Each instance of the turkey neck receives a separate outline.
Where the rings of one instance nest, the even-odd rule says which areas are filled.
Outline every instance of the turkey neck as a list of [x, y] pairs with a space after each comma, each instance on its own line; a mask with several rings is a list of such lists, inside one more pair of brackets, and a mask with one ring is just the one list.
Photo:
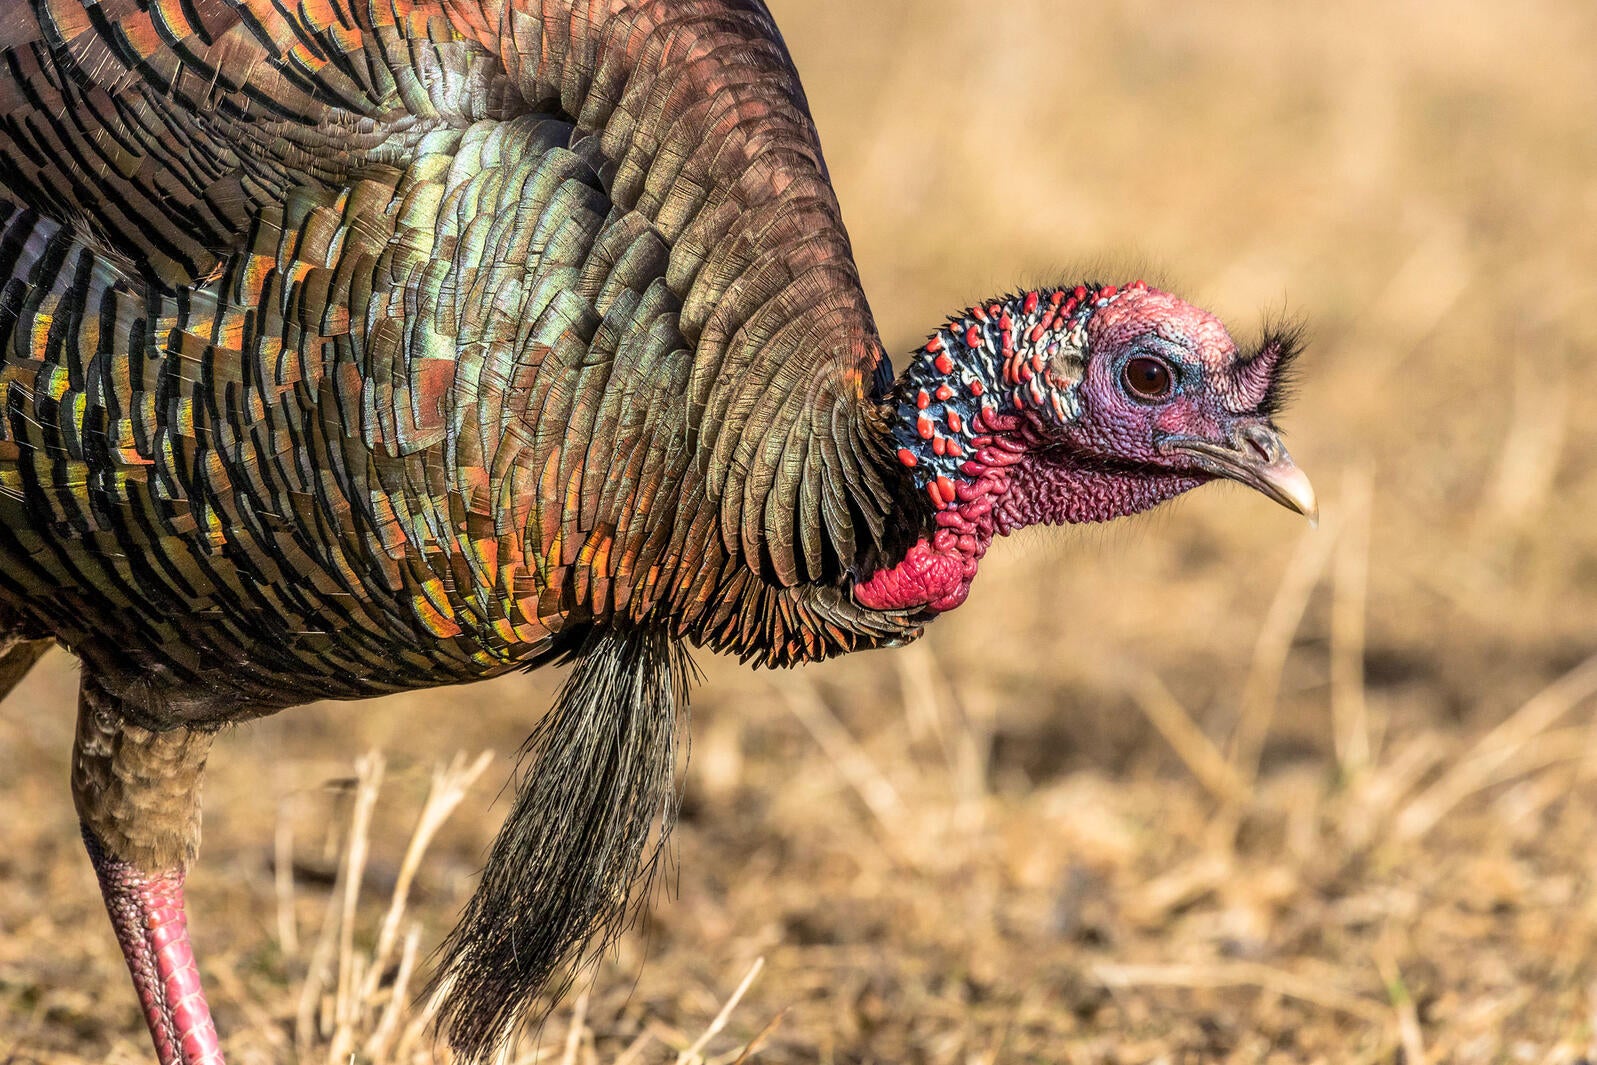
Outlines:
[[[902, 557], [873, 571], [853, 589], [857, 602], [878, 610], [918, 610], [930, 616], [956, 608], [966, 599], [979, 565], [994, 537], [1032, 523], [1097, 518], [1080, 489], [1099, 474], [1072, 468], [1067, 455], [1042, 463], [1036, 457], [1045, 447], [1045, 426], [1068, 424], [1079, 412], [1077, 389], [1084, 372], [1086, 324], [1093, 311], [1116, 297], [1115, 287], [1083, 286], [1032, 291], [975, 306], [950, 321], [913, 354], [893, 393], [891, 442], [898, 466], [928, 507], [917, 537]], [[1049, 498], [1039, 498], [1037, 486], [1045, 485]]]

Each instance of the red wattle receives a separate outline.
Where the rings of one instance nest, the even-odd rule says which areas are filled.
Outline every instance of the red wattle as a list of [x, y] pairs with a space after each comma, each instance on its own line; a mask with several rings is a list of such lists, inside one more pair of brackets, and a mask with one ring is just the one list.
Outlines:
[[969, 593], [969, 577], [974, 576], [974, 563], [955, 545], [952, 550], [940, 551], [923, 538], [915, 544], [897, 566], [879, 571], [868, 580], [855, 586], [854, 597], [860, 604], [875, 610], [898, 610], [922, 607], [937, 612], [944, 612], [960, 605]]
[[941, 477], [927, 487], [940, 508], [935, 516], [936, 532], [917, 541], [898, 564], [874, 573], [868, 580], [855, 584], [854, 597], [861, 605], [874, 610], [902, 610], [919, 609], [933, 613], [947, 612], [964, 603], [980, 562], [995, 535], [994, 503], [1008, 491], [1008, 468], [1021, 459], [1021, 453], [1007, 451], [995, 436], [983, 435], [972, 441], [977, 457], [966, 463], [964, 472], [975, 477], [970, 481], [953, 482]]

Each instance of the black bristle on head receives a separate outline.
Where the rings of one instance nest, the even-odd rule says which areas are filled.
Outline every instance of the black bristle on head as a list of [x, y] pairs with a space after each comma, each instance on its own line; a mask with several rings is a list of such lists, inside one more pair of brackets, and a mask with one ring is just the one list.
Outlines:
[[441, 949], [443, 959], [430, 990], [442, 990], [439, 1029], [462, 1062], [483, 1064], [524, 1027], [540, 1023], [583, 966], [597, 958], [638, 914], [681, 801], [675, 765], [678, 736], [682, 734], [692, 665], [683, 646], [661, 631], [594, 632], [575, 655], [575, 664], [550, 711], [523, 748], [524, 774], [512, 809], [495, 842], [478, 887], [455, 930]]
[[1286, 407], [1294, 394], [1297, 378], [1296, 362], [1304, 349], [1306, 341], [1306, 327], [1302, 322], [1281, 318], [1266, 322], [1257, 345], [1244, 361], [1245, 365], [1261, 358], [1271, 367], [1267, 386], [1256, 408], [1257, 414], [1271, 420]]

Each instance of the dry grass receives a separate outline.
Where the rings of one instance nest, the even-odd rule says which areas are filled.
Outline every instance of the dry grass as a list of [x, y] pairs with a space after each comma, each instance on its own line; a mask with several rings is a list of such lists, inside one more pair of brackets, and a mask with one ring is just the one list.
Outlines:
[[[772, 1], [803, 70], [886, 339], [903, 351], [945, 312], [1019, 279], [1058, 279], [1061, 263], [1102, 258], [1175, 272], [1169, 282], [1243, 325], [1286, 302], [1313, 330], [1301, 396], [1287, 419], [1295, 452], [1328, 498], [1318, 533], [1237, 490], [1209, 488], [1153, 517], [1113, 528], [1031, 535], [995, 548], [970, 601], [916, 646], [773, 676], [706, 659], [673, 893], [542, 1033], [543, 1063], [896, 1063], [1296, 1061], [1574, 1062], [1597, 1051], [1597, 521], [1596, 317], [1597, 10], [1584, 3], [1183, 4]], [[503, 811], [493, 798], [558, 678], [536, 674], [467, 689], [292, 711], [226, 736], [212, 761], [204, 858], [192, 882], [191, 915], [231, 1062], [439, 1062], [414, 995]], [[0, 1062], [145, 1062], [145, 1040], [74, 829], [66, 781], [74, 673], [57, 655], [0, 712]], [[460, 759], [435, 779], [433, 765], [484, 748], [498, 753], [486, 770]]]

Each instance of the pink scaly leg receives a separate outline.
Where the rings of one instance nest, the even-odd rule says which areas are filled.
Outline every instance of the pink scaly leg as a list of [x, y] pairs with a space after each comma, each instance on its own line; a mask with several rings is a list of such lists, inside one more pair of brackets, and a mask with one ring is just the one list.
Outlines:
[[85, 843], [162, 1065], [224, 1065], [216, 1031], [201, 989], [197, 966], [187, 934], [183, 890], [186, 869], [197, 853], [199, 838], [199, 791], [213, 734], [182, 728], [154, 732], [126, 720], [119, 699], [86, 674], [82, 683], [72, 766], [72, 789]]
[[109, 855], [89, 828], [83, 828], [84, 839], [99, 880], [102, 894], [131, 974], [161, 1065], [225, 1065], [216, 1031], [201, 986], [198, 968], [187, 933], [183, 893], [184, 871], [181, 866], [153, 876]]

